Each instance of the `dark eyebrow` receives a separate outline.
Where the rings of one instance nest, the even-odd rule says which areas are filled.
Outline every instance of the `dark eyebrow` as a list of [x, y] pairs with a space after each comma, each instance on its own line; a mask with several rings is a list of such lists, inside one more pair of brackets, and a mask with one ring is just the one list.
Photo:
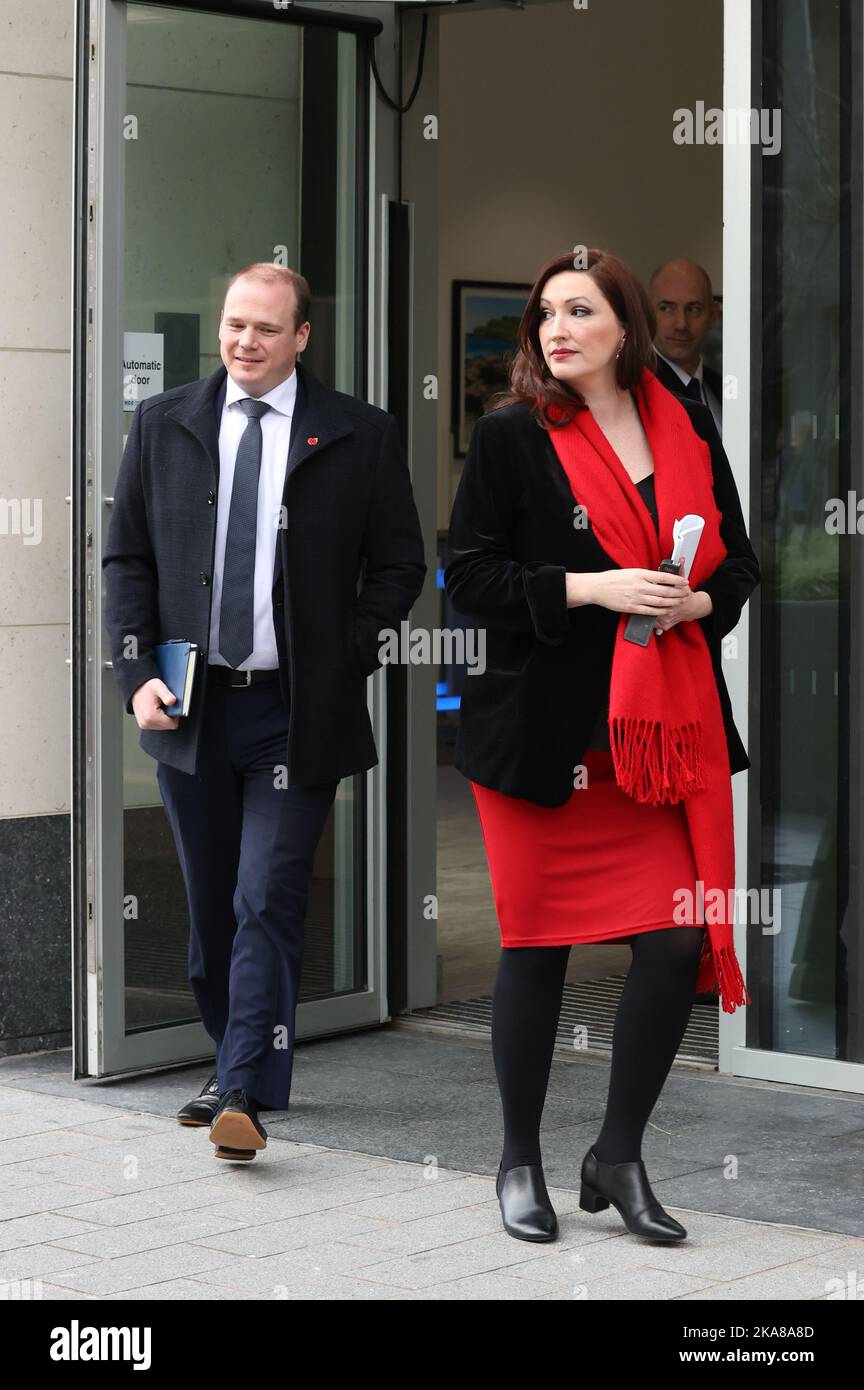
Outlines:
[[[563, 302], [567, 304], [575, 302], [578, 300], [582, 300], [586, 303], [590, 303], [590, 300], [585, 296], [572, 296]], [[545, 296], [541, 296], [540, 304], [551, 303]]]

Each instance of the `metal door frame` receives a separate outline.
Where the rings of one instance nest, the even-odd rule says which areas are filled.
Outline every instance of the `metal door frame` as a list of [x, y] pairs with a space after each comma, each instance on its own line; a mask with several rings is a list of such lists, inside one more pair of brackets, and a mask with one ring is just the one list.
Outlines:
[[[759, 206], [758, 147], [733, 143], [724, 146], [724, 298], [723, 321], [724, 369], [735, 367], [739, 382], [738, 399], [724, 402], [724, 442], [735, 472], [746, 520], [751, 508], [757, 523], [761, 484], [759, 390], [753, 388], [754, 376], [760, 369], [761, 332], [754, 265], [761, 244]], [[864, 1094], [864, 1067], [860, 1063], [747, 1046], [747, 1009], [739, 1009], [732, 1015], [720, 1014], [720, 1071], [751, 1079]], [[761, 82], [754, 35], [760, 12], [760, 0], [727, 0], [724, 9], [724, 109], [749, 109], [758, 104]], [[759, 750], [759, 654], [760, 592], [758, 588], [744, 611], [738, 630], [740, 645], [749, 659], [737, 663], [728, 683], [737, 719], [748, 714], [748, 747]], [[759, 817], [759, 770], [755, 755], [752, 770], [735, 779], [736, 864], [748, 868], [746, 876], [739, 867], [735, 878], [761, 886], [761, 853]], [[736, 928], [736, 946], [746, 974], [746, 923]], [[853, 225], [861, 232], [861, 208], [852, 209]], [[850, 883], [850, 914], [858, 886]], [[860, 422], [853, 421], [853, 429], [860, 436]]]
[[[71, 629], [70, 688], [73, 807], [72, 895], [73, 1077], [110, 1076], [182, 1065], [213, 1057], [214, 1044], [200, 1022], [160, 1026], [126, 1034], [124, 947], [121, 908], [123, 900], [123, 768], [116, 758], [126, 715], [115, 684], [103, 636], [101, 556], [112, 496], [102, 480], [105, 442], [112, 448], [122, 335], [119, 306], [123, 301], [123, 196], [122, 120], [126, 81], [126, 0], [77, 0], [75, 37], [74, 224], [72, 334], [72, 474], [70, 494]], [[302, 1003], [297, 1009], [297, 1038], [319, 1036], [377, 1023], [388, 1017], [385, 987], [386, 865], [386, 694], [381, 670], [367, 681], [367, 701], [381, 761], [365, 775], [367, 988], [356, 993]], [[374, 83], [368, 81], [366, 170], [367, 209], [368, 400], [382, 404], [386, 398], [386, 309], [382, 312], [387, 267], [386, 220], [378, 187], [392, 186], [395, 133], [379, 120]], [[369, 37], [381, 28], [381, 12], [392, 8], [378, 5], [328, 14], [320, 8], [298, 8], [281, 22], [330, 24]], [[187, 0], [174, 8], [269, 18], [259, 0]], [[389, 73], [391, 45], [383, 45], [378, 64]], [[110, 901], [119, 904], [113, 915], [105, 910]]]

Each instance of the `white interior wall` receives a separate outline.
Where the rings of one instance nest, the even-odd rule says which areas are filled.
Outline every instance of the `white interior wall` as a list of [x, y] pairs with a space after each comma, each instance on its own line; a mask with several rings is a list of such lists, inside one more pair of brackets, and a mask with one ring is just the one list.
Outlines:
[[662, 7], [637, 0], [589, 0], [588, 8], [576, 10], [570, 0], [512, 9], [443, 14], [440, 20], [439, 231], [439, 306], [438, 527], [445, 529], [463, 461], [453, 459], [450, 426], [451, 289], [454, 278], [531, 283], [543, 263], [577, 244], [601, 246], [620, 254], [644, 279], [663, 260], [684, 255], [706, 266], [716, 292], [722, 292], [723, 145], [679, 145], [672, 141], [674, 110], [723, 104], [723, 0], [663, 0]]

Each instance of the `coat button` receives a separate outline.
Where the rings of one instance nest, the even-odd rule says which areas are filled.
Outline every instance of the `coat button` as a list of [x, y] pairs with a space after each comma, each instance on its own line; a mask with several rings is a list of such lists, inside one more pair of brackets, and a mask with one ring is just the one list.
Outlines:
[[210, 581], [209, 576], [204, 572], [200, 572], [200, 580], [201, 584], [205, 586], [209, 585]]
[[216, 500], [215, 491], [208, 491], [207, 500], [208, 505], [214, 505]]

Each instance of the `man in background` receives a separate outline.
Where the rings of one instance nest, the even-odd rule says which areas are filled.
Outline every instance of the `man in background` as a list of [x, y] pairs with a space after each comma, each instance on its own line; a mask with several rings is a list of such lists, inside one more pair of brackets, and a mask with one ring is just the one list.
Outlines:
[[649, 283], [649, 294], [657, 319], [655, 346], [658, 356], [655, 374], [662, 384], [675, 394], [688, 396], [708, 406], [718, 433], [722, 435], [722, 379], [719, 373], [704, 364], [701, 353], [703, 344], [718, 317], [719, 307], [713, 296], [711, 281], [705, 269], [689, 259], [676, 259], [667, 262], [654, 271]]

